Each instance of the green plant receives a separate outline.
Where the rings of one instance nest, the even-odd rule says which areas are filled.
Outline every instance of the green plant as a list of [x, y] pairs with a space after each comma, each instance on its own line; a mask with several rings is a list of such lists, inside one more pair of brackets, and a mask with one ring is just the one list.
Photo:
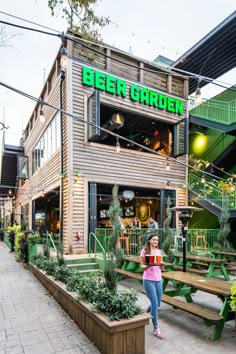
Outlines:
[[99, 311], [104, 313], [108, 316], [111, 321], [115, 320], [119, 320], [123, 318], [131, 318], [138, 314], [143, 312], [140, 306], [137, 305], [137, 295], [134, 289], [122, 290], [113, 291], [106, 288], [101, 288], [97, 291], [95, 301], [94, 308]]
[[167, 216], [164, 222], [164, 239], [165, 237], [162, 247], [164, 252], [168, 258], [168, 261], [171, 262], [174, 260], [172, 248], [174, 242], [174, 238], [173, 231], [170, 226], [171, 221], [172, 217], [172, 214], [170, 210], [170, 205], [171, 201], [169, 196], [168, 195], [167, 201], [167, 205], [166, 212]]
[[231, 290], [230, 305], [232, 309], [232, 311], [235, 311], [236, 313], [236, 283], [235, 281], [231, 287]]
[[58, 280], [66, 284], [72, 273], [72, 270], [71, 270], [63, 264], [64, 265], [59, 265], [55, 267], [54, 274], [53, 274], [56, 280]]
[[69, 291], [79, 291], [80, 285], [80, 280], [81, 276], [84, 276], [78, 271], [74, 272], [72, 272], [70, 276], [67, 280], [67, 288], [65, 288]]
[[65, 264], [65, 262], [63, 252], [63, 244], [64, 243], [60, 242], [57, 248], [57, 260], [59, 265], [61, 265]]
[[228, 236], [231, 230], [230, 227], [230, 223], [228, 222], [230, 215], [230, 214], [227, 207], [228, 203], [227, 198], [223, 198], [222, 212], [220, 214], [218, 218], [220, 226], [219, 234], [218, 238], [218, 242], [223, 249], [226, 250], [231, 248], [231, 246], [228, 240]]
[[40, 239], [40, 235], [36, 233], [37, 234], [28, 233], [27, 238], [27, 243], [33, 245], [39, 243]]
[[39, 254], [35, 255], [34, 255], [31, 260], [32, 265], [33, 264], [40, 269], [43, 269], [44, 267], [44, 263], [48, 261], [48, 258], [46, 256]]

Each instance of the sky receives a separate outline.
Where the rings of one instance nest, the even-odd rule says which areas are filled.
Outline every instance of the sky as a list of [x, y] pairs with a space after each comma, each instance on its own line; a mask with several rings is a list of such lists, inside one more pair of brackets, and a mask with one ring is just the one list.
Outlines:
[[[163, 55], [173, 60], [179, 57], [233, 12], [236, 8], [236, 0], [147, 0], [101, 0], [95, 8], [96, 14], [105, 16], [110, 18], [111, 24], [101, 31], [102, 38], [104, 42], [142, 58], [152, 61], [159, 55]], [[60, 39], [29, 31], [18, 29], [8, 26], [4, 26], [4, 30], [16, 36], [8, 42], [8, 46], [0, 47], [1, 62], [0, 67], [0, 81], [5, 83], [34, 96], [39, 97], [44, 82], [60, 47]], [[61, 32], [66, 30], [67, 24], [65, 20], [60, 17], [51, 17], [47, 0], [0, 0], [0, 20], [20, 25], [50, 31], [2, 13], [2, 12], [25, 19]], [[6, 143], [18, 145], [22, 131], [25, 127], [33, 111], [35, 103], [7, 89], [0, 86], [0, 121], [9, 127], [6, 131]], [[221, 91], [214, 84], [202, 90], [204, 97], [209, 98]], [[223, 76], [220, 80], [232, 85], [236, 83], [236, 69]]]

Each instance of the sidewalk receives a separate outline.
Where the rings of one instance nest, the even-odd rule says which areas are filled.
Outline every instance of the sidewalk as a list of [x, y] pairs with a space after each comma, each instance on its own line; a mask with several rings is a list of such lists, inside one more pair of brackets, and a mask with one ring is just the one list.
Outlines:
[[[14, 257], [4, 243], [0, 241], [0, 354], [48, 354], [52, 353], [69, 354], [96, 354], [100, 353], [77, 326], [65, 313], [28, 269], [21, 264], [16, 262]], [[160, 353], [177, 354], [187, 353], [196, 354], [205, 353], [210, 354], [235, 353], [236, 343], [235, 321], [228, 322], [225, 326], [220, 340], [213, 342], [209, 339], [213, 331], [212, 327], [207, 327], [200, 318], [187, 314], [180, 310], [174, 310], [170, 305], [162, 304], [159, 313], [159, 324], [166, 338], [164, 341], [153, 336], [151, 320], [146, 329], [146, 354]], [[148, 303], [148, 299], [143, 292], [143, 286], [137, 281], [129, 279], [119, 282], [119, 288], [137, 288], [139, 304], [144, 308]], [[200, 301], [216, 307], [221, 303], [213, 303], [218, 299], [200, 291]]]
[[44, 354], [54, 353], [67, 354], [98, 354], [100, 353], [77, 326], [66, 314], [53, 298], [47, 292], [41, 284], [32, 274], [32, 273], [21, 264], [15, 261], [15, 256], [9, 250], [3, 242], [0, 242], [0, 354]]

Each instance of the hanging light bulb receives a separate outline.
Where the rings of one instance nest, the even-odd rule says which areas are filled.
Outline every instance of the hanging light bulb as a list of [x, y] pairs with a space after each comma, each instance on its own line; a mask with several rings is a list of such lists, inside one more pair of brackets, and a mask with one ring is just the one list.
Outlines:
[[202, 103], [201, 90], [199, 87], [196, 89], [195, 96], [195, 104], [196, 106], [201, 104]]
[[206, 182], [206, 178], [205, 180], [204, 174], [201, 179], [201, 183], [205, 184], [204, 183]]
[[102, 198], [100, 194], [99, 201], [102, 201]]
[[12, 195], [12, 192], [10, 188], [8, 194], [11, 195]]
[[40, 108], [40, 112], [39, 119], [42, 124], [45, 123], [45, 119], [46, 121], [43, 110], [43, 104], [41, 99], [40, 102], [41, 100]]
[[42, 191], [41, 196], [43, 198], [45, 194], [44, 191]]
[[168, 160], [167, 158], [166, 170], [169, 171], [170, 171], [170, 165]]
[[120, 146], [119, 139], [117, 136], [116, 148], [116, 152], [119, 153], [120, 151]]

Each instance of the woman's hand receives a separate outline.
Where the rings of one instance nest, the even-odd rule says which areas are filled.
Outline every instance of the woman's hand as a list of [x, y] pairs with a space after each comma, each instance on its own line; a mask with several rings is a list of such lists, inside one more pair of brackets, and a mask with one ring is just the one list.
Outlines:
[[145, 270], [148, 268], [148, 265], [142, 264], [141, 263], [141, 267], [144, 271]]

